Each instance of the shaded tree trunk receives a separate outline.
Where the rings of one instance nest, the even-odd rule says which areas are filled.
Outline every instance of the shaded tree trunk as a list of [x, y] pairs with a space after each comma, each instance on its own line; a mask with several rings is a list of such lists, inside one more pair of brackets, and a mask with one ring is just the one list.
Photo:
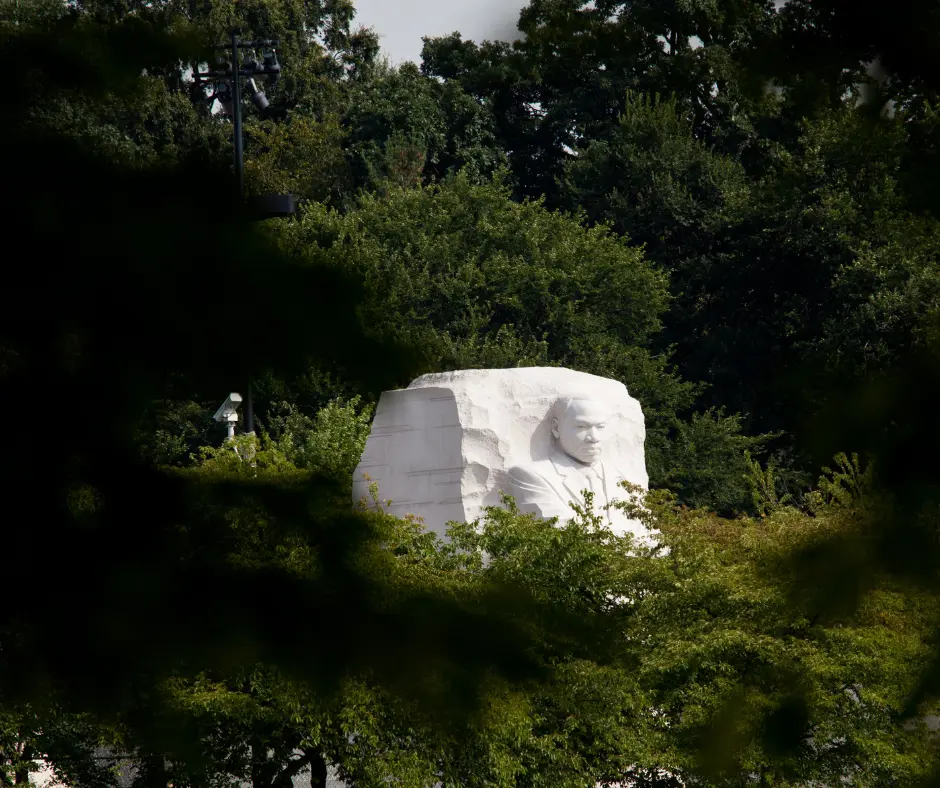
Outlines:
[[311, 788], [326, 788], [327, 782], [327, 763], [324, 757], [319, 753], [309, 753], [311, 768], [311, 778], [310, 780]]
[[34, 749], [29, 745], [24, 745], [20, 754], [14, 776], [14, 785], [29, 785], [29, 766], [35, 755]]
[[[290, 761], [288, 765], [285, 769], [278, 773], [273, 783], [273, 788], [292, 788], [294, 778], [299, 774], [308, 766], [312, 765], [312, 757], [316, 756], [309, 751], [304, 751], [303, 757]], [[317, 787], [317, 783], [313, 780], [312, 785]], [[315, 772], [315, 765], [313, 765], [314, 770]]]
[[134, 782], [135, 788], [167, 788], [169, 781], [169, 774], [167, 769], [166, 762], [163, 756], [148, 756], [141, 759], [139, 767], [139, 773]]

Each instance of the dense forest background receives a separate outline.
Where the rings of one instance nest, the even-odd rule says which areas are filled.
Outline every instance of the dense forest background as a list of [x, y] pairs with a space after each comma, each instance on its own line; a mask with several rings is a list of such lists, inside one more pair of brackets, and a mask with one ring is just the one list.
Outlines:
[[[123, 762], [136, 786], [286, 785], [302, 771], [323, 786], [329, 765], [351, 786], [442, 786], [915, 785], [935, 774], [936, 740], [927, 728], [936, 689], [940, 360], [940, 10], [932, 2], [869, 3], [714, 0], [534, 0], [521, 14], [514, 44], [426, 38], [421, 64], [387, 65], [373, 31], [355, 28], [351, 0], [74, 0], [6, 0], [0, 7], [7, 182], [0, 382], [4, 396], [4, 604], [0, 619], [0, 784], [24, 784], [41, 761], [72, 785], [112, 785]], [[425, 371], [555, 364], [622, 380], [644, 408], [651, 489], [646, 515], [669, 547], [637, 560], [583, 512], [565, 531], [501, 510], [443, 544], [376, 509], [348, 512], [349, 483], [379, 394]], [[243, 38], [277, 38], [282, 71], [262, 112], [245, 103], [245, 172], [248, 194], [294, 193], [301, 203], [294, 217], [254, 222], [233, 190], [231, 122], [191, 75], [216, 63], [215, 46], [237, 25]], [[227, 443], [211, 416], [226, 392], [253, 389], [258, 434]]]

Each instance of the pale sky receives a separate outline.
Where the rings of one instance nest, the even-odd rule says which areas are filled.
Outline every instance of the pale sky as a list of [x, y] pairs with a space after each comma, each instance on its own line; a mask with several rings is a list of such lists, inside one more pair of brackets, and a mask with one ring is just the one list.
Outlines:
[[[355, 0], [357, 15], [354, 23], [375, 29], [379, 35], [383, 53], [396, 65], [408, 60], [420, 64], [421, 36], [440, 36], [459, 31], [464, 39], [513, 41], [518, 37], [517, 24], [519, 12], [527, 4], [527, 0]], [[774, 0], [777, 9], [785, 4], [787, 0]]]
[[420, 64], [421, 36], [442, 36], [458, 30], [465, 39], [511, 41], [518, 37], [516, 26], [520, 9], [527, 4], [527, 0], [354, 0], [357, 14], [354, 24], [374, 28], [379, 35], [383, 52], [394, 65], [409, 60]]

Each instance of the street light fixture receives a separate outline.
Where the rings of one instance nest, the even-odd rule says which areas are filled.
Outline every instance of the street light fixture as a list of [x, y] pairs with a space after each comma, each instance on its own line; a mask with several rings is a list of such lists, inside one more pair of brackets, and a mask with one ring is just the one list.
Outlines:
[[239, 421], [237, 410], [242, 401], [241, 395], [233, 392], [228, 397], [213, 417], [214, 421], [226, 424], [228, 440], [234, 438], [234, 434], [235, 424]]
[[222, 107], [222, 111], [226, 116], [231, 117], [233, 113], [233, 99], [231, 85], [230, 81], [221, 81], [215, 83], [215, 88], [214, 92], [209, 98], [210, 102], [214, 101], [218, 101]]
[[[229, 43], [219, 45], [219, 50], [229, 50], [230, 54], [221, 62], [216, 70], [193, 73], [197, 89], [201, 87], [204, 80], [215, 82], [215, 91], [209, 99], [221, 101], [224, 113], [233, 120], [234, 160], [239, 198], [244, 197], [244, 171], [242, 105], [242, 79], [246, 80], [247, 96], [259, 111], [268, 109], [269, 101], [257, 84], [256, 77], [265, 77], [274, 85], [280, 76], [281, 69], [276, 50], [277, 40], [263, 40], [241, 41], [238, 37], [239, 29], [232, 29]], [[242, 60], [239, 50], [251, 52], [261, 49], [263, 53], [261, 61], [250, 55]], [[263, 214], [257, 218], [269, 218]]]
[[249, 78], [246, 83], [249, 91], [249, 97], [256, 109], [262, 112], [269, 107], [269, 101], [264, 93], [257, 85], [254, 78]]
[[[255, 107], [262, 112], [268, 109], [269, 101], [256, 82], [256, 78], [263, 78], [273, 85], [280, 78], [281, 68], [277, 55], [278, 40], [264, 40], [242, 41], [237, 37], [240, 32], [237, 28], [231, 31], [229, 43], [218, 45], [218, 50], [229, 50], [229, 54], [221, 60], [217, 70], [193, 73], [197, 94], [205, 95], [202, 89], [204, 80], [214, 82], [214, 91], [210, 99], [219, 101], [225, 114], [233, 120], [234, 166], [239, 200], [244, 200], [244, 165], [242, 113], [242, 78], [246, 80], [247, 96]], [[251, 201], [253, 217], [259, 219], [289, 216], [295, 214], [294, 196], [289, 195], [264, 195]], [[254, 433], [254, 419], [251, 384], [244, 405], [244, 428], [246, 433]], [[241, 60], [239, 50], [251, 52], [262, 50], [261, 61], [252, 55]], [[231, 436], [234, 427], [233, 418], [238, 419], [233, 408], [227, 416]]]

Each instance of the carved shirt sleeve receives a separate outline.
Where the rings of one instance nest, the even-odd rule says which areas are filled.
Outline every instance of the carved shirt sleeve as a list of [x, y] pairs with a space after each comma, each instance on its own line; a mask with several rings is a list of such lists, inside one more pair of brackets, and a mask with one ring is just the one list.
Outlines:
[[509, 474], [510, 483], [518, 502], [521, 496], [528, 500], [537, 500], [543, 497], [554, 496], [554, 490], [541, 475], [526, 467], [518, 466], [510, 469]]

